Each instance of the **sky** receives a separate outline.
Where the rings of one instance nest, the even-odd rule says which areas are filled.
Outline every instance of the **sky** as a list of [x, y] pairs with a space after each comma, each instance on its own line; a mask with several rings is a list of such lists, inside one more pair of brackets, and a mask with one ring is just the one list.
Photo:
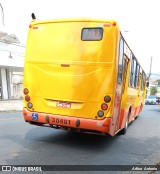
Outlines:
[[159, 0], [0, 0], [4, 10], [5, 28], [8, 33], [15, 33], [23, 45], [26, 43], [28, 27], [31, 20], [31, 14], [33, 11], [38, 19], [46, 19], [69, 18], [83, 17], [87, 18], [112, 19], [118, 21], [121, 31], [125, 39], [133, 52], [146, 72], [149, 72], [150, 66], [151, 56], [152, 58], [152, 73], [160, 73], [160, 23], [160, 19]]

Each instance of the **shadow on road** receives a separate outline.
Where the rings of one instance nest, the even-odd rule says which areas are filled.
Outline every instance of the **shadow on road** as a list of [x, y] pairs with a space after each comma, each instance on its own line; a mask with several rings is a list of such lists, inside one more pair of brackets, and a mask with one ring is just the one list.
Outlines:
[[[102, 152], [102, 148], [110, 147], [114, 142], [116, 139], [116, 137], [112, 137], [108, 135], [106, 136], [95, 135], [82, 133], [78, 133], [60, 130], [51, 129], [39, 127], [35, 128], [34, 128], [27, 133], [26, 135], [26, 139], [33, 141], [47, 143], [55, 145], [55, 144], [60, 145], [73, 147], [80, 148], [84, 148], [90, 150], [95, 150], [93, 151], [100, 149]], [[34, 131], [34, 135], [33, 133]]]

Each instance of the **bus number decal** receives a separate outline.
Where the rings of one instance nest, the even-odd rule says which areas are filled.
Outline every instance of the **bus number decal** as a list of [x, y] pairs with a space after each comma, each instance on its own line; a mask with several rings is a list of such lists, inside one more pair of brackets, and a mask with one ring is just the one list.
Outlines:
[[56, 124], [61, 124], [70, 125], [70, 120], [65, 119], [53, 118], [52, 117], [52, 122]]

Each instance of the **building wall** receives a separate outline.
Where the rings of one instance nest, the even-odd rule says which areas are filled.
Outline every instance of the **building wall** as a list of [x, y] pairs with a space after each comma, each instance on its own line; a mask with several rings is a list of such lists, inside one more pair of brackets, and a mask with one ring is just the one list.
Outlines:
[[23, 79], [23, 75], [24, 57], [24, 53], [25, 49], [23, 46], [19, 45], [9, 44], [1, 42], [0, 43], [0, 99], [7, 99], [18, 98], [22, 98]]
[[[8, 33], [5, 27], [4, 14], [3, 6], [2, 5], [0, 1], [0, 99], [6, 99], [17, 98], [21, 98], [22, 96], [23, 80], [23, 74], [24, 58], [24, 54], [25, 48], [20, 42], [16, 35]], [[22, 73], [12, 73], [18, 71]]]
[[11, 97], [12, 99], [23, 98], [23, 73], [13, 72], [11, 75]]

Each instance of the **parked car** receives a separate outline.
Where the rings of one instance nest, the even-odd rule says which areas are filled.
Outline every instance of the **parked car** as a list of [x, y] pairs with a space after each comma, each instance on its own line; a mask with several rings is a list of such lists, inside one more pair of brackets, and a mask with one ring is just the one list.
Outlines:
[[157, 103], [160, 104], [160, 97], [156, 97], [157, 99]]
[[145, 100], [145, 104], [148, 105], [156, 105], [157, 104], [157, 100], [158, 100], [156, 96], [148, 96]]

